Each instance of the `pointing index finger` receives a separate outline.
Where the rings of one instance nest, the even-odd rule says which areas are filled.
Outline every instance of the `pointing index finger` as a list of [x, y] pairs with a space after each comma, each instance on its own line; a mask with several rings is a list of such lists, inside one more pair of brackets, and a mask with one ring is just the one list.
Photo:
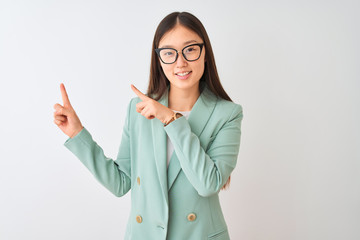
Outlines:
[[144, 101], [145, 100], [146, 100], [150, 97], [148, 97], [140, 91], [132, 84], [131, 83], [131, 87], [132, 89], [139, 98]]
[[65, 87], [63, 83], [61, 83], [60, 86], [61, 93], [64, 106], [66, 105], [70, 106], [71, 105], [66, 91]]

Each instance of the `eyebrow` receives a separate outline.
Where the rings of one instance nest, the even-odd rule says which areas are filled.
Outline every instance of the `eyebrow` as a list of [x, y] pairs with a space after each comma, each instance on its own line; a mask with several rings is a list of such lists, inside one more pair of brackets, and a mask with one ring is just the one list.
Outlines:
[[[198, 41], [194, 40], [191, 40], [184, 42], [184, 45], [187, 45], [191, 43], [195, 43]], [[160, 48], [165, 48], [174, 47], [172, 45], [165, 45]]]

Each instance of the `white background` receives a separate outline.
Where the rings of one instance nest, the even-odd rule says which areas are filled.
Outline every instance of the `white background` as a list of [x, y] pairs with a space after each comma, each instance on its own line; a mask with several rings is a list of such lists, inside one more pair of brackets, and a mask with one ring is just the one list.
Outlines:
[[62, 103], [59, 85], [64, 82], [71, 102], [81, 120], [108, 157], [115, 159], [118, 150], [128, 101], [135, 96], [130, 87], [131, 82], [145, 93], [148, 83], [151, 45], [156, 27], [163, 17], [174, 11], [190, 11], [202, 21], [210, 37], [222, 83], [233, 101], [242, 105], [244, 110], [240, 153], [237, 166], [233, 173], [230, 189], [220, 193], [224, 213], [232, 240], [353, 240], [360, 239], [360, 81], [359, 62], [360, 22], [358, 1], [196, 1], [92, 1], [70, 0], [66, 1], [36, 0], [31, 1], [1, 0], [0, 5], [0, 134], [1, 138], [0, 173], [0, 240], [31, 239], [123, 239], [130, 208], [130, 193], [121, 198], [115, 197], [99, 183], [74, 155], [62, 145], [67, 138], [53, 122], [53, 104]]

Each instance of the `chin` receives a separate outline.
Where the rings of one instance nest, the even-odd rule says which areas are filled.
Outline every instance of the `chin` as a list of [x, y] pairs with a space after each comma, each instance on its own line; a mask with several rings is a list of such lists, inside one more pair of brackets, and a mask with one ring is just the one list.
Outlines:
[[176, 81], [170, 82], [170, 85], [175, 87], [176, 88], [185, 90], [189, 90], [195, 87], [198, 87], [199, 86], [199, 82], [194, 83], [184, 82], [179, 82], [178, 80]]

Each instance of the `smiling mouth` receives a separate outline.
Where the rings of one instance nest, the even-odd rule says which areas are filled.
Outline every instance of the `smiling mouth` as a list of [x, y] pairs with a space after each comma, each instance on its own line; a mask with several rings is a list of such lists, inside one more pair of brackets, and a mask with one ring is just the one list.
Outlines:
[[185, 76], [189, 74], [190, 73], [192, 72], [190, 71], [186, 72], [178, 73], [174, 74], [180, 76]]

